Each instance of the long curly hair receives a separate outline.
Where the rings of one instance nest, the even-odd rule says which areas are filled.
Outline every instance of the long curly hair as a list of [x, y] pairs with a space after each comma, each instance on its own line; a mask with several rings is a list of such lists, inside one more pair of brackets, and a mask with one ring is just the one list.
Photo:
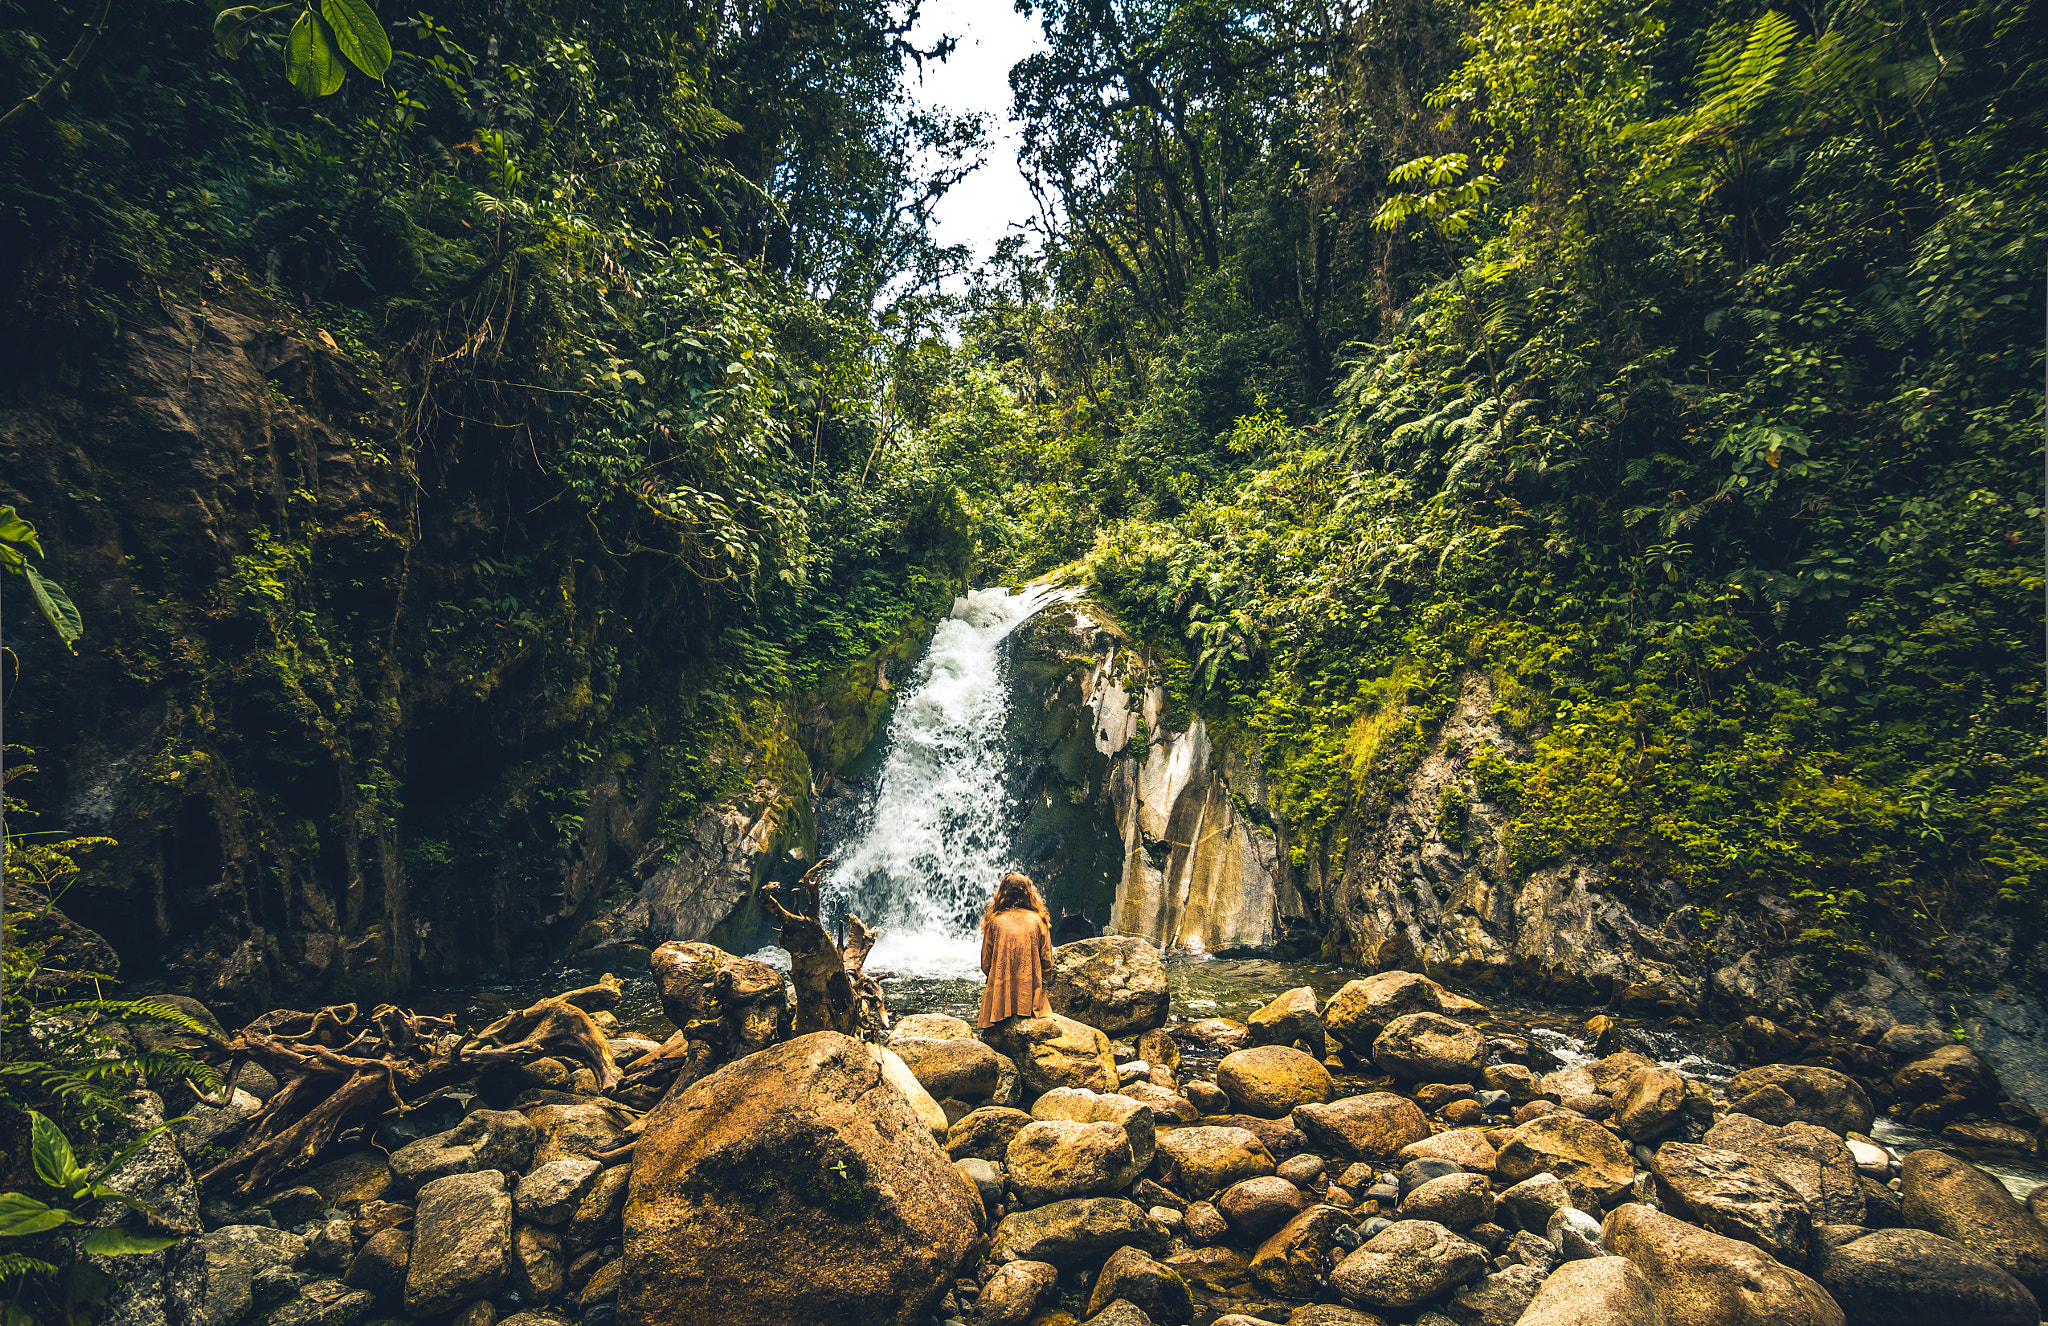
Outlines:
[[1017, 909], [1029, 909], [1035, 913], [1050, 933], [1052, 924], [1047, 906], [1030, 877], [1018, 872], [1009, 872], [1002, 877], [983, 918], [984, 929], [992, 922], [997, 913]]

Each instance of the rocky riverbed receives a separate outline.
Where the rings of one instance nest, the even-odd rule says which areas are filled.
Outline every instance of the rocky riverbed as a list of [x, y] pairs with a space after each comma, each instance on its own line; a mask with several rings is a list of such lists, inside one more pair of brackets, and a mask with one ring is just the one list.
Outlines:
[[[159, 1083], [180, 1123], [126, 1179], [137, 1195], [203, 1230], [177, 1248], [121, 1262], [113, 1320], [177, 1326], [349, 1326], [404, 1321], [462, 1326], [784, 1326], [789, 1323], [1002, 1326], [1544, 1326], [2039, 1322], [2048, 1282], [2048, 1190], [2031, 1191], [2028, 1157], [2038, 1122], [1969, 1048], [1938, 1029], [1907, 1026], [1641, 1025], [1470, 1000], [1421, 975], [1266, 963], [1170, 963], [1142, 940], [1106, 937], [1060, 948], [1053, 1017], [1008, 1022], [980, 1038], [961, 1016], [965, 983], [885, 981], [898, 1014], [884, 1046], [829, 1032], [787, 1035], [787, 997], [753, 964], [690, 945], [593, 1016], [627, 1085], [675, 1047], [714, 967], [747, 996], [716, 1012], [761, 1047], [666, 1095], [636, 1094], [564, 1059], [543, 1059], [444, 1091], [408, 1114], [344, 1131], [311, 1168], [250, 1199], [197, 1191], [192, 1170], [233, 1144], [279, 1083], [245, 1068], [228, 1094], [198, 1101]], [[137, 1098], [144, 1119], [166, 1101]]]

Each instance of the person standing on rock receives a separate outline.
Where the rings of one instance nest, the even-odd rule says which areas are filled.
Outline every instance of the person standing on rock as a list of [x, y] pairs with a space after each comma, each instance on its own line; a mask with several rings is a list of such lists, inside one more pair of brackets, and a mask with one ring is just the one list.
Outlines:
[[1046, 991], [1052, 972], [1051, 923], [1048, 908], [1029, 877], [1014, 871], [1003, 876], [983, 919], [981, 967], [987, 977], [977, 1024], [982, 1030], [1013, 1016], [1038, 1017], [1051, 1013]]

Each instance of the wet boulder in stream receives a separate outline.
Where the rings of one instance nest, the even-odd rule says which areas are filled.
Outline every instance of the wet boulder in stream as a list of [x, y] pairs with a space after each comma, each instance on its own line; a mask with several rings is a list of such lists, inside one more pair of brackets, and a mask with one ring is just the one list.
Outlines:
[[1013, 1062], [1028, 1091], [1034, 1096], [1063, 1086], [1099, 1091], [1113, 1091], [1118, 1083], [1118, 1072], [1109, 1037], [1097, 1028], [1056, 1013], [1040, 1018], [1009, 1018], [992, 1026], [985, 1035], [990, 1045]]
[[2012, 1196], [2001, 1181], [1963, 1160], [1934, 1150], [1916, 1150], [1905, 1155], [1900, 1174], [1903, 1219], [1907, 1225], [1942, 1236], [1995, 1263], [2027, 1287], [2037, 1300], [2048, 1300], [2048, 1231]]
[[1853, 1326], [1918, 1326], [1932, 1322], [1968, 1323], [1972, 1326], [2037, 1326], [2042, 1316], [2033, 1294], [1994, 1262], [1959, 1243], [1922, 1230], [1898, 1229], [1871, 1233], [1820, 1253], [1814, 1274], [1842, 1308]]
[[1166, 1022], [1169, 998], [1164, 965], [1158, 948], [1143, 939], [1126, 936], [1105, 936], [1062, 945], [1053, 951], [1053, 973], [1046, 995], [1055, 1013], [1098, 1029], [1112, 1037], [1128, 1037], [1157, 1028]]
[[1267, 1045], [1231, 1052], [1218, 1064], [1216, 1082], [1226, 1092], [1237, 1109], [1249, 1114], [1270, 1118], [1283, 1118], [1300, 1105], [1328, 1102], [1333, 1093], [1333, 1084], [1327, 1069], [1313, 1057], [1289, 1046]]
[[1387, 971], [1347, 983], [1326, 1004], [1321, 1015], [1326, 1031], [1356, 1056], [1369, 1058], [1376, 1040], [1389, 1023], [1401, 1016], [1417, 1012], [1448, 1013], [1478, 1011], [1481, 1006], [1454, 995], [1429, 978], [1413, 972]]
[[1747, 1070], [1730, 1079], [1725, 1088], [1730, 1101], [1740, 1101], [1764, 1087], [1776, 1087], [1792, 1099], [1795, 1120], [1767, 1119], [1771, 1123], [1807, 1121], [1839, 1134], [1868, 1133], [1875, 1115], [1867, 1094], [1854, 1080], [1834, 1070], [1815, 1066], [1777, 1064]]
[[1510, 1184], [1547, 1172], [1567, 1184], [1581, 1208], [1598, 1211], [1627, 1192], [1634, 1183], [1635, 1169], [1627, 1149], [1611, 1131], [1572, 1112], [1560, 1111], [1536, 1119], [1513, 1130], [1497, 1151], [1494, 1170], [1501, 1179]]
[[1293, 1046], [1298, 1040], [1308, 1046], [1309, 1052], [1319, 1060], [1327, 1054], [1325, 1030], [1313, 990], [1308, 987], [1299, 987], [1283, 993], [1252, 1014], [1247, 1021], [1253, 1045]]
[[1639, 1203], [1630, 1202], [1609, 1213], [1603, 1225], [1606, 1250], [1633, 1263], [1648, 1282], [1669, 1326], [1845, 1326], [1844, 1314], [1824, 1288], [1809, 1277], [1781, 1264], [1757, 1246], [1703, 1230]]
[[1402, 1015], [1389, 1022], [1372, 1044], [1373, 1064], [1381, 1071], [1407, 1081], [1468, 1083], [1482, 1080], [1486, 1053], [1485, 1039], [1477, 1029], [1439, 1014], [1423, 1012]]

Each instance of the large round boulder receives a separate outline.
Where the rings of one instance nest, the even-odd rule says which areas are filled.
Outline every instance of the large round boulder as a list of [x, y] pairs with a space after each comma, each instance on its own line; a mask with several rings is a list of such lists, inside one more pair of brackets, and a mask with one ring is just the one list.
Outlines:
[[1545, 1279], [1540, 1289], [1516, 1321], [1514, 1326], [1667, 1326], [1667, 1320], [1646, 1277], [1629, 1260], [1619, 1257], [1600, 1257], [1567, 1262]]
[[1875, 1116], [1867, 1094], [1852, 1078], [1830, 1069], [1815, 1066], [1778, 1064], [1749, 1069], [1731, 1078], [1725, 1086], [1729, 1101], [1739, 1101], [1766, 1087], [1776, 1086], [1791, 1098], [1794, 1108], [1790, 1119], [1769, 1118], [1767, 1122], [1805, 1121], [1841, 1134], [1868, 1133]]
[[1864, 1198], [1857, 1181], [1856, 1161], [1844, 1139], [1817, 1125], [1796, 1122], [1777, 1128], [1751, 1116], [1731, 1114], [1712, 1127], [1702, 1139], [1705, 1145], [1733, 1152], [1767, 1168], [1799, 1194], [1812, 1214], [1815, 1224], [1861, 1224], [1864, 1216]]
[[624, 1261], [617, 1311], [625, 1326], [714, 1319], [724, 1326], [778, 1326], [797, 1320], [833, 1326], [923, 1326], [978, 1236], [979, 1197], [861, 1041], [823, 1031], [783, 1042], [726, 1066], [664, 1101], [647, 1118], [636, 1152], [624, 1223]]
[[988, 1046], [976, 1039], [932, 1038], [897, 1035], [890, 1038], [887, 1046], [900, 1058], [932, 1097], [981, 1101], [995, 1092], [1002, 1072], [1002, 1058]]
[[1114, 1037], [1130, 1037], [1165, 1024], [1169, 999], [1164, 965], [1158, 948], [1143, 939], [1126, 936], [1106, 936], [1062, 945], [1053, 951], [1053, 973], [1046, 992], [1054, 1012], [1098, 1029]]
[[1988, 1259], [1956, 1242], [1920, 1229], [1896, 1229], [1876, 1232], [1824, 1251], [1816, 1268], [1817, 1277], [1856, 1326], [1918, 1326], [1931, 1322], [1969, 1323], [1973, 1326], [2037, 1326], [2042, 1317], [2035, 1299], [2026, 1287]]
[[[1044, 1262], [1062, 1269], [1097, 1266], [1111, 1253], [1122, 1247], [1137, 1247], [1155, 1255], [1165, 1252], [1170, 1237], [1165, 1228], [1148, 1220], [1138, 1206], [1120, 1197], [1071, 1199], [1006, 1215], [998, 1225], [986, 1260], [997, 1265], [1018, 1261]], [[799, 1315], [791, 1320], [807, 1320]]]
[[1966, 1045], [1950, 1043], [1941, 1046], [1907, 1064], [1894, 1074], [1891, 1085], [1900, 1099], [1916, 1102], [1947, 1099], [1962, 1104], [1996, 1097], [1998, 1089], [1996, 1075], [1985, 1061]]
[[2048, 1299], [2048, 1231], [2011, 1195], [2002, 1182], [1964, 1160], [1933, 1150], [1916, 1150], [1905, 1155], [1900, 1172], [1903, 1221], [1908, 1225], [1942, 1236], [1997, 1264], [2029, 1289], [2038, 1300]]
[[1410, 1081], [1470, 1083], [1482, 1080], [1486, 1053], [1485, 1038], [1477, 1029], [1439, 1014], [1424, 1012], [1401, 1015], [1390, 1021], [1371, 1045], [1374, 1065], [1394, 1077]]
[[1635, 1170], [1627, 1149], [1611, 1131], [1573, 1112], [1561, 1111], [1539, 1117], [1513, 1130], [1495, 1154], [1495, 1173], [1504, 1183], [1513, 1184], [1542, 1173], [1552, 1174], [1567, 1185], [1581, 1209], [1599, 1211], [1633, 1186]]
[[1232, 1052], [1218, 1064], [1215, 1082], [1228, 1094], [1237, 1110], [1265, 1118], [1283, 1118], [1299, 1105], [1327, 1102], [1333, 1093], [1332, 1079], [1323, 1065], [1307, 1053], [1282, 1045], [1267, 1045]]
[[1704, 1231], [1643, 1204], [1630, 1202], [1609, 1213], [1602, 1227], [1606, 1251], [1629, 1260], [1643, 1273], [1669, 1326], [1846, 1326], [1844, 1314], [1824, 1288], [1812, 1279], [1783, 1265], [1754, 1245]]
[[1325, 1030], [1313, 990], [1307, 987], [1299, 987], [1283, 993], [1252, 1014], [1247, 1021], [1253, 1045], [1272, 1045], [1289, 1046], [1302, 1041], [1319, 1060], [1327, 1053]]
[[1653, 1142], [1671, 1132], [1681, 1121], [1680, 1111], [1687, 1097], [1686, 1081], [1674, 1070], [1653, 1064], [1635, 1070], [1627, 1075], [1613, 1094], [1614, 1121], [1625, 1134], [1639, 1142]]
[[1315, 1150], [1324, 1155], [1387, 1164], [1402, 1147], [1431, 1136], [1429, 1125], [1421, 1110], [1410, 1100], [1390, 1092], [1373, 1092], [1328, 1102], [1299, 1105], [1290, 1116], [1296, 1128], [1302, 1130]]
[[1134, 1182], [1142, 1168], [1134, 1160], [1129, 1135], [1117, 1123], [1059, 1120], [1035, 1120], [1018, 1132], [1007, 1148], [1005, 1159], [1010, 1185], [1022, 1206], [1031, 1207], [1073, 1197], [1110, 1195]]
[[1162, 1177], [1188, 1197], [1206, 1199], [1219, 1190], [1243, 1179], [1273, 1174], [1277, 1166], [1271, 1154], [1255, 1134], [1243, 1128], [1224, 1126], [1198, 1126], [1173, 1129], [1157, 1138], [1156, 1153]]
[[1420, 1304], [1484, 1273], [1488, 1264], [1484, 1250], [1444, 1227], [1428, 1220], [1403, 1220], [1386, 1229], [1346, 1256], [1330, 1275], [1330, 1284], [1347, 1298], [1371, 1308], [1407, 1308]]
[[1099, 1091], [1113, 1091], [1118, 1083], [1118, 1072], [1109, 1037], [1101, 1030], [1056, 1012], [1041, 1018], [1009, 1018], [992, 1026], [985, 1034], [988, 1043], [1014, 1063], [1027, 1091], [1034, 1096], [1063, 1086]]
[[1243, 1180], [1228, 1187], [1215, 1196], [1213, 1203], [1245, 1245], [1255, 1247], [1311, 1203], [1309, 1196], [1293, 1183], [1275, 1174]]
[[1479, 1006], [1452, 994], [1430, 978], [1412, 972], [1388, 971], [1347, 983], [1326, 1004], [1321, 1015], [1326, 1031], [1356, 1055], [1368, 1056], [1376, 1039], [1388, 1023], [1401, 1015], [1418, 1012], [1442, 1013], [1479, 1010]]
[[1779, 1261], [1795, 1266], [1804, 1266], [1813, 1230], [1811, 1214], [1798, 1193], [1767, 1169], [1741, 1154], [1707, 1146], [1667, 1142], [1656, 1151], [1651, 1165], [1667, 1208], [1715, 1232], [1759, 1246]]

